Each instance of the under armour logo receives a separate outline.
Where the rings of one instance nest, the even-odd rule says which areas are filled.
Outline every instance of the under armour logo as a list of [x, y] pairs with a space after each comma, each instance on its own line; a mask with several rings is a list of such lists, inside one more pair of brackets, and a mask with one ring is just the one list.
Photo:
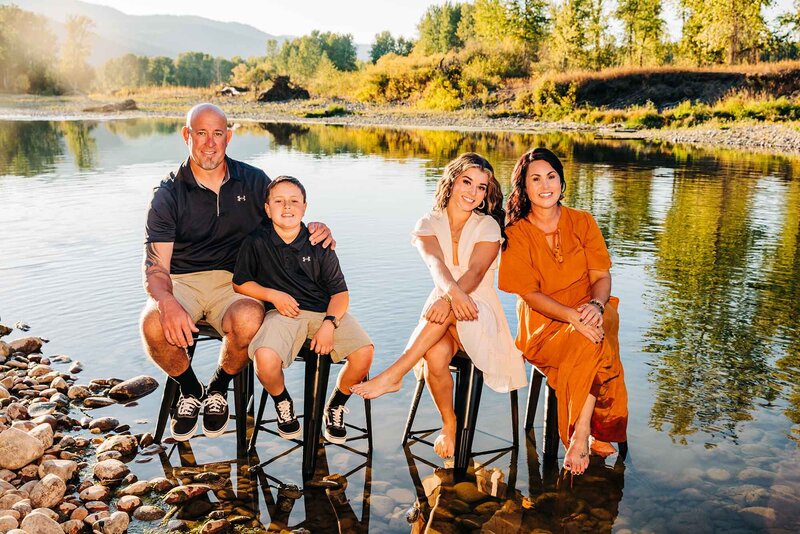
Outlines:
[[305, 256], [303, 257], [302, 258], [302, 262], [309, 262], [311, 261], [311, 257], [309, 256]]
[[237, 195], [237, 201], [241, 202], [246, 200], [246, 195], [240, 195], [242, 196]]

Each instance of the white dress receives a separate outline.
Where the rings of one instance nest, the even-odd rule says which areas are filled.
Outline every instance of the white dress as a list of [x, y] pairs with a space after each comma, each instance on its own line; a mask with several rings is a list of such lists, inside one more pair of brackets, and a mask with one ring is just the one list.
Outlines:
[[[485, 384], [495, 391], [503, 393], [524, 387], [527, 383], [527, 375], [522, 354], [516, 347], [509, 328], [508, 323], [494, 285], [495, 273], [499, 263], [499, 254], [475, 290], [469, 294], [478, 307], [478, 319], [474, 321], [457, 321], [456, 327], [462, 345], [476, 367], [483, 372]], [[449, 221], [446, 211], [433, 211], [419, 219], [412, 234], [412, 245], [421, 236], [435, 236], [440, 244], [446, 265], [456, 281], [468, 270], [469, 260], [477, 242], [501, 242], [502, 238], [499, 226], [491, 216], [472, 213], [463, 228], [458, 246], [459, 265], [454, 265]], [[423, 313], [444, 293], [435, 286], [423, 306]], [[423, 315], [412, 336], [412, 341], [427, 323]], [[419, 366], [414, 370], [418, 375], [421, 370]]]

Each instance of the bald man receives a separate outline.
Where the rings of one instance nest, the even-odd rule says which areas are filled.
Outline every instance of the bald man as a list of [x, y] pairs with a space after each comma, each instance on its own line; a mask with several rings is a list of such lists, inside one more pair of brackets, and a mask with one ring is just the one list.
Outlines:
[[[232, 136], [225, 113], [216, 106], [204, 102], [188, 111], [182, 135], [189, 150], [188, 159], [156, 187], [148, 212], [145, 231], [144, 286], [149, 298], [141, 317], [141, 330], [146, 351], [153, 361], [179, 384], [180, 396], [170, 426], [173, 437], [180, 441], [188, 440], [196, 432], [201, 408], [203, 412], [203, 433], [211, 438], [225, 433], [229, 414], [227, 390], [232, 378], [244, 369], [248, 361], [247, 347], [265, 317], [262, 303], [234, 292], [231, 284], [237, 253], [242, 240], [266, 219], [264, 204], [269, 177], [261, 170], [228, 157], [225, 152]], [[203, 319], [224, 335], [218, 366], [206, 387], [194, 375], [187, 353], [187, 347], [193, 344], [192, 334], [198, 331], [195, 323]], [[321, 223], [310, 223], [311, 243], [323, 242], [323, 246], [333, 243], [328, 228]]]

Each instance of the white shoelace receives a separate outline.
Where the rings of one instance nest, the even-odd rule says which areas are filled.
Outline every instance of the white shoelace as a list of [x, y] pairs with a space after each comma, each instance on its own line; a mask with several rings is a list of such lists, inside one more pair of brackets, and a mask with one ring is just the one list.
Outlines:
[[343, 414], [349, 414], [349, 409], [343, 405], [339, 405], [331, 408], [330, 409], [333, 425], [337, 427], [343, 427]]
[[184, 397], [182, 396], [179, 401], [177, 407], [177, 415], [180, 417], [186, 417], [195, 415], [195, 410], [199, 410], [202, 403], [197, 399], [192, 396], [188, 396]]
[[214, 415], [217, 414], [222, 414], [227, 406], [227, 401], [220, 392], [214, 392], [209, 395], [206, 400], [205, 405], [205, 413]]
[[276, 408], [278, 413], [278, 417], [281, 423], [287, 422], [294, 419], [291, 400], [284, 400], [277, 403]]

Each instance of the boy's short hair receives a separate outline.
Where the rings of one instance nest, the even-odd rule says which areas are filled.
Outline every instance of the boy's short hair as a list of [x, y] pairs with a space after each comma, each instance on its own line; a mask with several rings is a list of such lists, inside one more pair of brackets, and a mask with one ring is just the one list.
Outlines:
[[306, 191], [304, 187], [300, 181], [292, 176], [283, 175], [276, 178], [270, 182], [267, 188], [265, 202], [268, 202], [270, 193], [272, 189], [276, 186], [281, 183], [288, 182], [298, 187], [302, 194], [304, 203], [306, 203]]

